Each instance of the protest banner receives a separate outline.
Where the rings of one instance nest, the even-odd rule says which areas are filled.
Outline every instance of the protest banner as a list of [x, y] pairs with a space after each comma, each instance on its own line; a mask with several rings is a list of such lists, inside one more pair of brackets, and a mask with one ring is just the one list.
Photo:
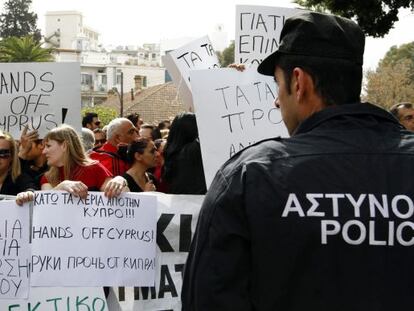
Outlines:
[[114, 287], [112, 292], [108, 298], [108, 304], [113, 306], [111, 310], [118, 311], [138, 311], [143, 310], [147, 311], [170, 310], [178, 311], [181, 310], [181, 293], [183, 269], [188, 255], [192, 236], [195, 230], [200, 209], [204, 196], [200, 195], [169, 195], [156, 192], [158, 204], [157, 243], [158, 247], [156, 257], [157, 267], [155, 287], [125, 287]]
[[191, 72], [191, 77], [196, 114], [205, 176], [208, 188], [217, 171], [222, 164], [236, 153], [248, 146], [263, 139], [278, 136], [287, 137], [288, 135], [279, 110], [274, 105], [275, 96], [277, 96], [277, 87], [273, 77], [258, 74], [254, 67], [241, 72], [231, 69], [205, 70], [196, 70]]
[[87, 198], [76, 197], [67, 192], [59, 191], [40, 191], [35, 193], [33, 212], [32, 245], [32, 265], [31, 286], [153, 286], [155, 274], [156, 222], [156, 212], [157, 204], [155, 195], [132, 193], [124, 193], [117, 197], [110, 199], [100, 192], [88, 192]]
[[261, 6], [236, 5], [236, 26], [235, 49], [235, 63], [259, 65], [264, 58], [278, 49], [279, 45], [280, 34], [286, 19], [301, 11], [297, 9]]
[[206, 36], [188, 44], [166, 54], [164, 58], [163, 57], [164, 64], [170, 74], [177, 89], [186, 107], [187, 111], [194, 111], [189, 72], [195, 69], [202, 69], [219, 68], [219, 62], [216, 54], [208, 37]]
[[102, 288], [86, 288], [68, 288], [51, 288], [33, 287], [30, 291], [30, 295], [28, 299], [18, 299], [0, 301], [0, 310], [5, 311], [108, 311], [106, 300]]
[[3, 63], [1, 67], [0, 76], [0, 129], [5, 131], [11, 133], [14, 138], [19, 138], [21, 133], [25, 126], [28, 126], [29, 130], [37, 129], [42, 138], [49, 130], [63, 123], [71, 124], [79, 133], [81, 128], [80, 113], [81, 108], [80, 85], [80, 63]]
[[[14, 200], [5, 200], [0, 202], [0, 210], [2, 211], [0, 215], [0, 246], [1, 250], [0, 263], [0, 299], [27, 298], [29, 293], [30, 253], [29, 243], [30, 227], [30, 214], [29, 205], [25, 204], [23, 207], [17, 206]], [[0, 310], [5, 310], [1, 308]]]

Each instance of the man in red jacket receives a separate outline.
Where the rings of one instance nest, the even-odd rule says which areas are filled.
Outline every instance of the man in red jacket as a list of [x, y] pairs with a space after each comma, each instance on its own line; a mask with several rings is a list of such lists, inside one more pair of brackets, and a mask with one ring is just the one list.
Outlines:
[[129, 166], [125, 158], [127, 145], [139, 138], [136, 129], [130, 120], [126, 118], [117, 118], [108, 123], [107, 138], [107, 142], [102, 147], [91, 154], [91, 158], [99, 161], [115, 176], [124, 174], [128, 170]]

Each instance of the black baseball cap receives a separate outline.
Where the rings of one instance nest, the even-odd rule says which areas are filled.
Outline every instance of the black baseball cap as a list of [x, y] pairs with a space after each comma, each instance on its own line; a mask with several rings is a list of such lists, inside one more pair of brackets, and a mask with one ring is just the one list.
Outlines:
[[333, 15], [307, 11], [295, 15], [287, 19], [280, 35], [279, 49], [263, 60], [258, 68], [258, 72], [265, 75], [273, 76], [280, 55], [295, 55], [309, 57], [324, 58], [334, 60], [344, 60], [362, 66], [365, 41], [365, 36], [360, 27], [354, 22], [348, 19]]

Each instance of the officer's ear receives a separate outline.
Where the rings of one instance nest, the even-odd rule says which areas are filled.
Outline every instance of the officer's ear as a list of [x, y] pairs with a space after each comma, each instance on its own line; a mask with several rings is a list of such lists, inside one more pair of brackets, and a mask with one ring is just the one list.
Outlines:
[[305, 71], [301, 68], [299, 67], [295, 67], [292, 72], [291, 86], [291, 90], [294, 95], [295, 95], [297, 102], [301, 102], [306, 101], [308, 96], [312, 94], [313, 91], [314, 93], [314, 83], [312, 77]]

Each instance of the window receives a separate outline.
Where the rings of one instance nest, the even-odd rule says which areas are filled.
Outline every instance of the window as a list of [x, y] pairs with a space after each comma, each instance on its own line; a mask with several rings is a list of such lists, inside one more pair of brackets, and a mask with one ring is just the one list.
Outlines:
[[81, 76], [81, 84], [88, 85], [92, 85], [92, 75], [90, 74], [86, 74], [82, 73]]

